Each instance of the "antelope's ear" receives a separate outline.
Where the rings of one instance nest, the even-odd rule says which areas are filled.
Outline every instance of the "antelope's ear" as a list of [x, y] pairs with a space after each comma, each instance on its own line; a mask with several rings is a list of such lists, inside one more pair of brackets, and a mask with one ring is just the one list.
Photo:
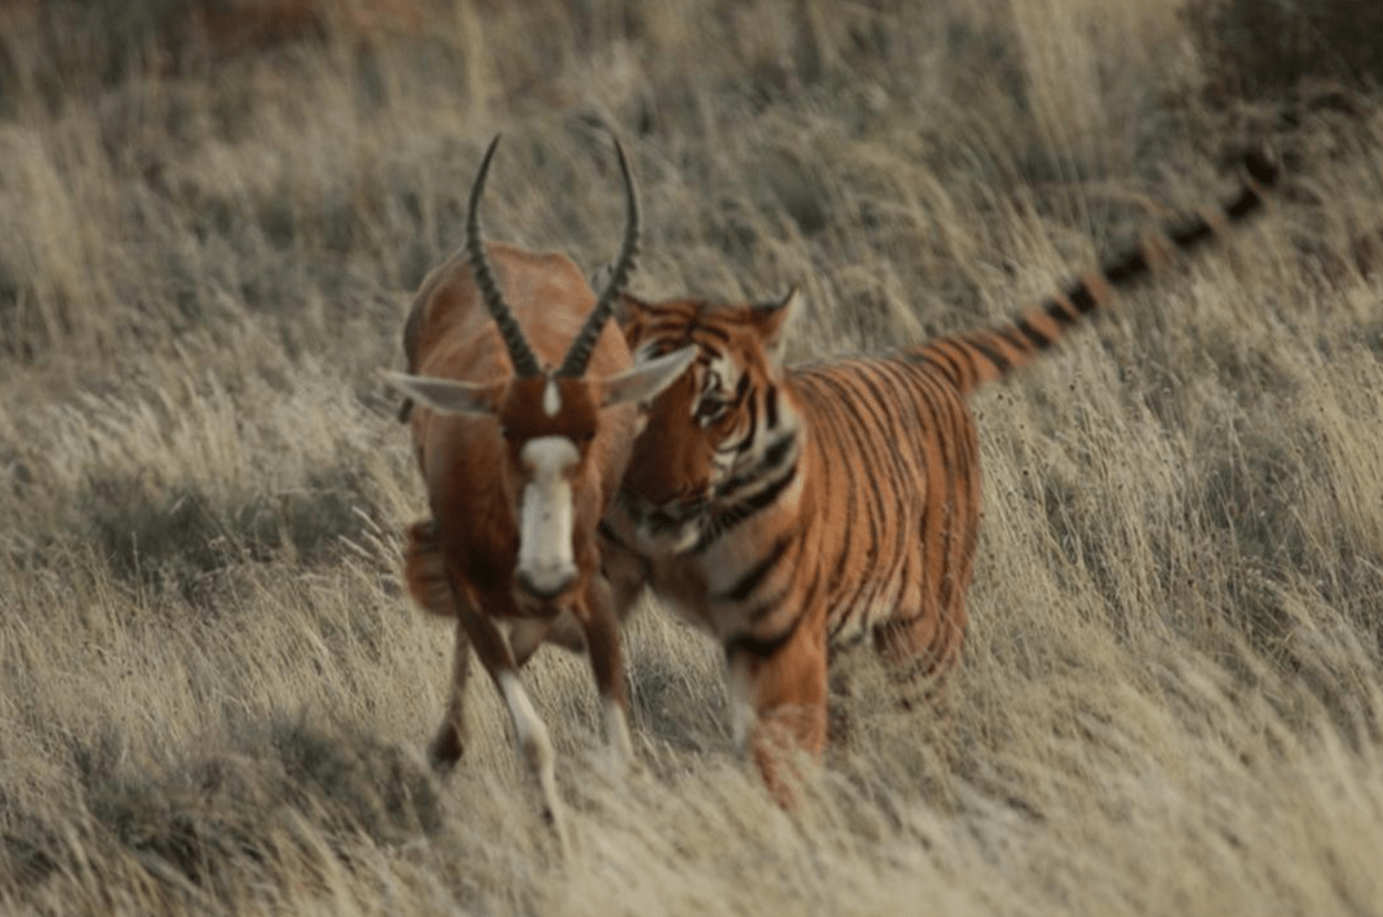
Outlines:
[[694, 344], [638, 365], [603, 381], [602, 406], [606, 407], [633, 402], [649, 402], [671, 384], [691, 365], [699, 349]]
[[387, 383], [421, 405], [442, 414], [481, 415], [494, 415], [497, 411], [503, 383], [480, 384], [406, 374], [389, 371], [380, 371]]

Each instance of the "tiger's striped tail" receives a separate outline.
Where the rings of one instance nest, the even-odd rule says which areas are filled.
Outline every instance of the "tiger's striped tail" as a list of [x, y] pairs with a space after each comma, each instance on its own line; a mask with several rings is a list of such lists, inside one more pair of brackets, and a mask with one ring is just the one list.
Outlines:
[[1058, 341], [1090, 314], [1108, 305], [1118, 288], [1133, 286], [1166, 266], [1180, 252], [1190, 252], [1222, 234], [1229, 224], [1238, 223], [1258, 211], [1278, 176], [1278, 167], [1265, 153], [1255, 152], [1245, 156], [1242, 187], [1235, 197], [1215, 208], [1209, 208], [1182, 226], [1170, 226], [1146, 235], [1137, 246], [1076, 279], [1069, 288], [1018, 314], [1012, 321], [989, 328], [938, 338], [904, 352], [907, 359], [935, 365], [947, 374], [964, 395], [1027, 364]]

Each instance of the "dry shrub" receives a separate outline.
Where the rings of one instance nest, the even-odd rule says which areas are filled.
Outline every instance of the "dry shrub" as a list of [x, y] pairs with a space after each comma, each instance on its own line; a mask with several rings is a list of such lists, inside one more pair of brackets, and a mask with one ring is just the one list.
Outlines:
[[392, 34], [415, 34], [428, 18], [424, 0], [84, 0], [8, 0], [0, 14], [0, 73], [21, 83], [36, 79], [55, 92], [70, 87], [68, 79], [94, 77], [108, 84], [145, 69], [167, 72], [184, 70], [201, 56], [222, 57], [256, 51], [284, 43], [338, 36], [353, 42], [371, 42]]
[[189, 481], [165, 489], [143, 475], [95, 474], [72, 507], [78, 515], [72, 520], [73, 532], [95, 542], [119, 579], [160, 590], [171, 589], [195, 604], [216, 593], [213, 587], [218, 575], [239, 564], [287, 559], [314, 567], [339, 556], [343, 540], [357, 541], [380, 528], [377, 508], [370, 506], [369, 483], [347, 467], [313, 472], [302, 487], [276, 494], [253, 493], [222, 497]]
[[85, 861], [126, 861], [189, 904], [236, 901], [252, 884], [290, 879], [279, 874], [286, 866], [328, 854], [349, 866], [354, 847], [396, 845], [437, 833], [442, 827], [441, 799], [423, 764], [397, 746], [358, 731], [330, 730], [287, 719], [242, 730], [220, 749], [162, 768], [133, 763], [117, 730], [107, 728], [88, 741], [71, 739], [70, 752], [78, 785], [79, 812], [19, 811], [0, 798], [0, 893], [21, 894], [39, 886], [56, 872], [81, 873]]

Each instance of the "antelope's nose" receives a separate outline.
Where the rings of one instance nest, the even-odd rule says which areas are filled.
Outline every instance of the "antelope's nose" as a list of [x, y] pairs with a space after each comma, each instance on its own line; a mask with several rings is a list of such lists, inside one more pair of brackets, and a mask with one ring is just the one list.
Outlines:
[[577, 576], [577, 569], [570, 563], [554, 562], [556, 563], [534, 565], [528, 568], [521, 568], [516, 571], [516, 578], [521, 587], [533, 597], [543, 600], [550, 600], [559, 596], [573, 584]]

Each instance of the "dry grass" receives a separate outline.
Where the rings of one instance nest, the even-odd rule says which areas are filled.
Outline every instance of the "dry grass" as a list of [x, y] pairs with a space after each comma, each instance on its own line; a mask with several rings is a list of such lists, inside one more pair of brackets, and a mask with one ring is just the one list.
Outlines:
[[[0, 811], [0, 909], [8, 913], [1078, 914], [1383, 913], [1383, 447], [1383, 305], [1377, 239], [1383, 216], [1378, 98], [1341, 88], [1318, 106], [1204, 105], [1207, 71], [1174, 1], [900, 2], [407, 2], [410, 26], [361, 31], [360, 4], [323, 4], [311, 28], [250, 51], [169, 27], [194, 3], [146, 3], [57, 5], [0, 20]], [[526, 671], [559, 746], [561, 790], [574, 809], [575, 853], [561, 865], [535, 816], [492, 689], [476, 678], [472, 749], [451, 781], [434, 784], [417, 754], [440, 716], [451, 638], [400, 595], [396, 536], [423, 508], [407, 442], [373, 370], [397, 363], [405, 301], [425, 270], [459, 243], [462, 202], [482, 142], [505, 130], [487, 213], [494, 236], [566, 250], [592, 270], [614, 251], [622, 212], [605, 130], [617, 129], [635, 153], [649, 230], [638, 291], [762, 297], [799, 282], [808, 294], [790, 345], [801, 358], [879, 347], [1003, 315], [1150, 222], [1230, 188], [1222, 163], [1248, 138], [1269, 134], [1291, 172], [1278, 205], [1231, 246], [1144, 293], [1042, 366], [978, 399], [986, 467], [986, 521], [964, 670], [950, 727], [894, 709], [883, 671], [853, 658], [852, 743], [832, 749], [791, 816], [778, 811], [729, 747], [718, 651], [652, 606], [628, 630], [629, 679], [643, 771], [626, 781], [608, 775], [584, 661], [546, 650]]]

